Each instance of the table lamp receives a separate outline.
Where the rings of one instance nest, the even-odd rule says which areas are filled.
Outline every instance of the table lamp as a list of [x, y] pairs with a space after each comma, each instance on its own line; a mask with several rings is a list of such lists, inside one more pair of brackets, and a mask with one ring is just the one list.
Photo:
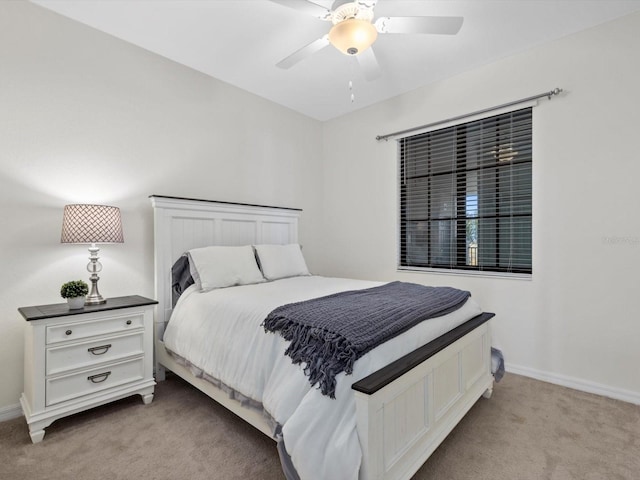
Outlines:
[[64, 207], [61, 243], [73, 243], [90, 244], [89, 250], [90, 254], [87, 269], [90, 274], [91, 287], [90, 292], [85, 301], [85, 305], [95, 305], [107, 303], [105, 299], [100, 295], [98, 288], [99, 272], [103, 269], [98, 256], [99, 249], [95, 244], [102, 243], [123, 243], [123, 234], [121, 220], [120, 209], [112, 206], [85, 204], [71, 204]]

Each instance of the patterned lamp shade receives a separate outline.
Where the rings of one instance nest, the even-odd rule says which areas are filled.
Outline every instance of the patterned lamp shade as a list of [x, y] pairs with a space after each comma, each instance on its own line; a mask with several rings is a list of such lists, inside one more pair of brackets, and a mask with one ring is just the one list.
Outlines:
[[121, 220], [120, 209], [112, 206], [84, 204], [73, 204], [65, 206], [63, 220], [61, 239], [61, 243], [123, 243], [123, 234]]

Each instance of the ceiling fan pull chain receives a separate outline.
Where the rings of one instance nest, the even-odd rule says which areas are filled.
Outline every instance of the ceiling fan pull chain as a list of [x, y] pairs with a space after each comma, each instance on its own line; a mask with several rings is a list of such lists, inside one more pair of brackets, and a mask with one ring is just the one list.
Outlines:
[[358, 67], [357, 60], [354, 55], [354, 57], [349, 58], [350, 68], [350, 79], [348, 83], [349, 94], [351, 104], [355, 103], [355, 97], [353, 81], [352, 79], [355, 77], [355, 72]]

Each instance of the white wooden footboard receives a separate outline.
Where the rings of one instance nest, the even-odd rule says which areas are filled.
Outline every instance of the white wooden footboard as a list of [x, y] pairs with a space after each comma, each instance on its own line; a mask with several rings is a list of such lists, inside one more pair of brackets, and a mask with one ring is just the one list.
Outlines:
[[[438, 339], [423, 348], [421, 354], [417, 351], [369, 377], [354, 385], [357, 413], [357, 426], [363, 453], [363, 462], [359, 478], [368, 480], [389, 479], [409, 479], [421, 466], [474, 404], [482, 394], [490, 396], [493, 382], [490, 353], [491, 343], [488, 320], [494, 314], [485, 314], [465, 324], [468, 332], [458, 329], [457, 338], [451, 343]], [[474, 327], [474, 320], [480, 325]]]

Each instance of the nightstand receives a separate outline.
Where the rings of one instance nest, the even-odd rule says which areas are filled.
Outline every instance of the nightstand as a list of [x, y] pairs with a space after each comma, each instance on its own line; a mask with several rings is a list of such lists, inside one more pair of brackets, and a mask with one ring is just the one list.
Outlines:
[[135, 394], [140, 394], [145, 404], [152, 402], [155, 383], [153, 376], [153, 309], [157, 301], [139, 296], [109, 298], [105, 304], [89, 306], [71, 311], [66, 304], [58, 304], [24, 307], [18, 309], [28, 323], [25, 335], [24, 391], [20, 400], [33, 443], [41, 442], [44, 437], [44, 429], [57, 419]]

